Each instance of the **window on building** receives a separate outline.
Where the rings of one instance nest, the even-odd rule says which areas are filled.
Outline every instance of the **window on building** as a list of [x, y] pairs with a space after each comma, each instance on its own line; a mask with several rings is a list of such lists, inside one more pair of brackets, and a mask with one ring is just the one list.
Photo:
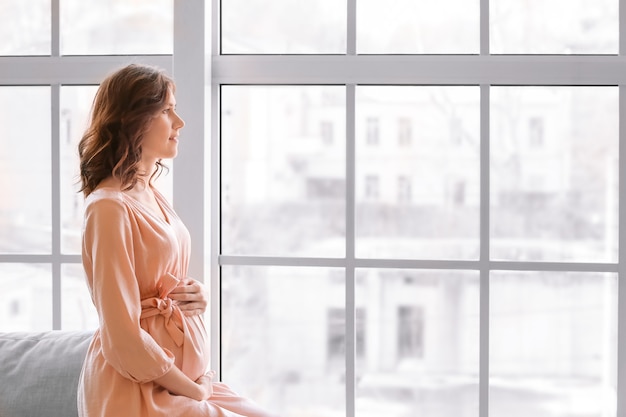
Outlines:
[[342, 199], [345, 194], [345, 183], [342, 179], [328, 178], [308, 178], [307, 181], [307, 192], [306, 190], [307, 199], [312, 200], [316, 200], [320, 199], [325, 200], [333, 200]]
[[20, 300], [12, 299], [14, 300], [9, 300], [9, 309], [8, 307], [9, 314], [9, 318], [12, 318], [19, 317], [22, 311], [21, 304]]
[[453, 206], [461, 206], [465, 205], [466, 201], [466, 183], [461, 180], [454, 180], [451, 184], [450, 196], [450, 200]]
[[406, 117], [402, 117], [398, 119], [398, 144], [401, 146], [409, 146], [412, 142], [413, 131], [412, 130], [412, 122], [410, 118]]
[[[345, 326], [346, 320], [345, 313], [345, 309], [332, 308], [328, 310], [327, 319], [327, 354], [329, 362], [331, 365], [337, 362], [341, 362], [345, 359], [346, 345]], [[356, 308], [356, 353], [357, 357], [363, 357], [366, 352], [366, 313], [364, 309]]]
[[404, 175], [400, 175], [397, 179], [397, 198], [399, 203], [410, 203], [412, 198], [411, 179], [410, 177]]
[[399, 306], [397, 310], [397, 347], [399, 359], [412, 358], [422, 358], [424, 346], [424, 315], [423, 308], [419, 306]]
[[321, 122], [320, 123], [320, 134], [322, 141], [323, 144], [328, 145], [332, 145], [334, 142], [334, 130], [333, 123], [328, 121], [323, 121]]
[[380, 182], [378, 175], [366, 175], [364, 181], [365, 179], [365, 186], [364, 195], [367, 200], [377, 200], [380, 195], [380, 186], [379, 182]]
[[456, 146], [460, 146], [463, 142], [464, 136], [462, 121], [457, 117], [452, 116], [450, 126], [450, 140], [452, 144]]
[[379, 119], [374, 117], [368, 117], [366, 120], [366, 141], [367, 145], [378, 145], [380, 140], [379, 123]]
[[531, 117], [528, 122], [528, 137], [529, 143], [532, 148], [541, 148], [544, 144], [544, 122], [543, 118], [539, 117]]

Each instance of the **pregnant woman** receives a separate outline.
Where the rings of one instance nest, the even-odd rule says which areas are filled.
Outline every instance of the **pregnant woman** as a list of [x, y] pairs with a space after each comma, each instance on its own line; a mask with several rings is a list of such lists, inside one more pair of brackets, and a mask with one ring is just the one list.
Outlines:
[[99, 316], [99, 325], [88, 350], [78, 387], [78, 409], [80, 417], [168, 417], [223, 416], [270, 417], [274, 416], [251, 401], [234, 393], [227, 385], [214, 380], [214, 372], [208, 370], [209, 346], [202, 314], [206, 308], [208, 299], [201, 283], [187, 277], [190, 248], [190, 234], [171, 206], [153, 185], [153, 180], [164, 170], [160, 160], [176, 157], [179, 141], [179, 134], [185, 123], [176, 112], [175, 83], [162, 71], [153, 67], [133, 64], [116, 71], [102, 82], [93, 103], [90, 124], [79, 143], [81, 190], [86, 196], [82, 259], [92, 299]]

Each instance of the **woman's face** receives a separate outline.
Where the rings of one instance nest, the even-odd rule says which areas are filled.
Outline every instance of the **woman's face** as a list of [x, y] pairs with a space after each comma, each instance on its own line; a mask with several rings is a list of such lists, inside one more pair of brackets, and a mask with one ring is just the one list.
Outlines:
[[142, 151], [142, 159], [151, 167], [157, 160], [174, 158], [177, 154], [179, 130], [184, 126], [184, 121], [180, 118], [176, 112], [176, 101], [172, 90], [168, 88], [168, 94], [163, 106], [153, 118], [146, 132], [144, 133], [141, 147]]

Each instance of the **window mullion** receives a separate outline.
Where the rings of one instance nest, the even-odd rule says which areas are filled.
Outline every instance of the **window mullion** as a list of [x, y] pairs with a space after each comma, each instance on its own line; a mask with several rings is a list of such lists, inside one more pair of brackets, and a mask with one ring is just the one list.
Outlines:
[[51, 0], [51, 56], [56, 57], [60, 57], [60, 0]]
[[346, 233], [346, 271], [345, 275], [346, 283], [345, 289], [346, 311], [346, 411], [347, 417], [355, 417], [356, 351], [356, 297], [355, 290], [356, 286], [355, 277], [355, 169], [356, 162], [355, 135], [355, 93], [356, 87], [353, 83], [346, 86]]
[[211, 9], [210, 18], [210, 22], [207, 23], [210, 24], [211, 36], [211, 55], [213, 56], [221, 54], [221, 33], [220, 4], [220, 0], [212, 0], [210, 5]]
[[52, 230], [51, 234], [52, 244], [52, 310], [53, 330], [61, 330], [61, 223], [60, 219], [61, 213], [60, 207], [61, 203], [60, 180], [60, 84], [56, 83], [51, 85], [51, 174], [50, 178], [51, 182], [51, 222]]
[[209, 214], [210, 230], [207, 240], [209, 245], [210, 261], [209, 267], [211, 304], [210, 319], [211, 345], [211, 361], [212, 367], [217, 373], [217, 377], [222, 380], [221, 348], [222, 344], [221, 331], [222, 318], [221, 295], [222, 290], [221, 281], [221, 270], [219, 257], [221, 253], [220, 193], [221, 187], [221, 148], [220, 125], [221, 103], [220, 93], [221, 85], [213, 80], [213, 58], [221, 54], [221, 47], [220, 0], [211, 0], [210, 26], [211, 30], [211, 54], [210, 61], [206, 62], [206, 69], [210, 83], [210, 127], [207, 131], [210, 139], [210, 158], [205, 158], [210, 164], [210, 174], [209, 178], [210, 192], [210, 210]]
[[[204, 88], [198, 88], [204, 85], [205, 78], [204, 35], [204, 0], [175, 0], [174, 5], [174, 52], [172, 60], [172, 71], [176, 84], [176, 96], [180, 113], [185, 115], [185, 126], [182, 133], [185, 138], [195, 139], [203, 137], [205, 132], [205, 111]], [[173, 203], [177, 212], [189, 229], [193, 243], [189, 268], [189, 275], [201, 281], [205, 281], [204, 266], [204, 182], [204, 140], [186, 140], [186, 146], [179, 147], [179, 152], [174, 162], [173, 193]], [[191, 44], [189, 39], [196, 39]]]
[[489, 18], [489, 0], [480, 0], [480, 55], [490, 55], [490, 41]]
[[618, 6], [619, 14], [619, 55], [626, 55], [626, 0], [619, 0], [619, 8]]
[[[626, 278], [626, 203], [626, 181], [622, 181], [626, 176], [626, 167], [624, 163], [626, 159], [626, 129], [623, 125], [626, 121], [626, 86], [620, 84], [619, 89], [619, 153], [618, 176], [619, 180], [618, 203], [619, 210], [618, 215], [618, 307], [617, 362], [617, 393], [616, 416], [621, 417], [626, 416], [626, 320], [620, 319], [626, 317], [626, 286], [623, 282]], [[619, 57], [626, 55], [626, 0], [619, 0]]]
[[489, 313], [490, 295], [489, 291], [490, 275], [490, 148], [490, 85], [481, 85], [480, 90], [481, 97], [480, 102], [480, 254], [479, 262], [480, 266], [479, 347], [479, 417], [488, 417], [489, 411]]
[[[618, 322], [617, 349], [617, 409], [616, 416], [621, 417], [626, 416], [626, 319], [626, 284], [623, 283], [626, 279], [626, 203], [626, 181], [619, 180], [619, 184], [618, 245]], [[626, 166], [623, 161], [626, 161], [626, 129], [623, 124], [626, 120], [626, 86], [621, 85], [619, 88], [619, 118], [620, 122], [619, 127], [619, 178], [622, 179], [626, 178]], [[623, 8], [620, 8], [620, 22], [624, 21], [624, 13]], [[623, 52], [624, 45], [620, 41], [620, 48]], [[620, 25], [621, 29], [625, 26]]]
[[[61, 270], [60, 257], [61, 253], [60, 190], [60, 83], [53, 83], [51, 87], [51, 181], [51, 187], [52, 255], [52, 328], [59, 331], [62, 325], [61, 308]], [[51, 57], [60, 57], [60, 0], [51, 0]]]
[[346, 51], [347, 55], [356, 55], [356, 27], [357, 23], [356, 10], [356, 0], [347, 0], [347, 28]]
[[221, 194], [221, 148], [220, 125], [221, 103], [220, 95], [221, 85], [212, 82], [211, 89], [211, 124], [210, 128], [211, 148], [210, 168], [211, 172], [210, 179], [211, 192], [210, 209], [210, 218], [211, 224], [209, 240], [211, 258], [210, 263], [211, 315], [211, 361], [213, 368], [217, 373], [218, 378], [222, 379], [221, 370], [221, 290], [221, 270], [219, 257], [221, 253], [221, 226], [220, 221], [221, 213], [220, 204]]

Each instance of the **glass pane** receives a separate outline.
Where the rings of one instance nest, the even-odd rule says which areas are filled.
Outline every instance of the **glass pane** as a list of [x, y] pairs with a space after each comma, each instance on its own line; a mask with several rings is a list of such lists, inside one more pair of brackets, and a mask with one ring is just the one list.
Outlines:
[[345, 88], [328, 86], [226, 86], [222, 88], [221, 158], [222, 250], [224, 254], [235, 254], [319, 256], [343, 256], [345, 238]]
[[61, 52], [66, 55], [127, 54], [171, 54], [173, 50], [173, 0], [110, 0], [106, 1], [96, 0], [65, 0], [60, 2]]
[[490, 364], [489, 415], [493, 417], [569, 417], [576, 416], [597, 417], [614, 417], [616, 406], [617, 338], [617, 274], [545, 272], [496, 272], [491, 275], [490, 294]]
[[357, 372], [356, 417], [382, 416], [391, 417], [419, 416], [428, 417], [478, 417], [479, 327], [479, 272], [459, 271], [431, 271], [358, 269], [357, 274], [356, 297], [356, 354]]
[[92, 302], [86, 281], [83, 268], [81, 264], [64, 264], [62, 268], [61, 293], [62, 307], [62, 330], [95, 330], [98, 326], [99, 322], [97, 312]]
[[83, 218], [83, 194], [78, 192], [80, 188], [80, 179], [78, 149], [78, 144], [84, 132], [88, 125], [91, 105], [98, 86], [62, 86], [61, 91], [61, 110], [60, 131], [61, 207], [62, 253], [81, 253], [81, 234]]
[[602, 262], [617, 262], [618, 202], [618, 87], [493, 87], [491, 98], [491, 255], [493, 259], [508, 260]]
[[343, 272], [338, 269], [300, 267], [247, 267], [225, 266], [222, 270], [222, 358], [223, 380], [236, 391], [251, 398], [280, 415], [287, 417], [316, 416], [342, 416], [345, 409], [345, 322], [342, 314], [345, 310], [345, 280]]
[[0, 204], [0, 253], [51, 253], [51, 136], [50, 87], [0, 87], [0, 155], [0, 190], [2, 197]]
[[357, 47], [359, 53], [388, 54], [442, 54], [451, 53], [474, 54], [479, 52], [479, 0], [440, 0], [436, 1], [422, 0], [395, 0], [391, 2], [383, 2], [376, 0], [358, 0], [357, 13]]
[[618, 0], [528, 0], [524, 1], [514, 0], [490, 0], [490, 53], [503, 54], [617, 54], [619, 37], [618, 30]]
[[346, 50], [346, 32], [347, 10], [346, 0], [311, 0], [305, 1], [283, 0], [221, 0], [221, 44], [222, 54], [344, 54]]
[[2, 303], [0, 303], [0, 332], [20, 331], [45, 331], [52, 330], [52, 272], [49, 264], [34, 264], [0, 263], [0, 290], [2, 294]]
[[0, 46], [0, 55], [49, 55], [51, 50], [51, 0], [2, 0], [0, 4]]
[[[170, 203], [174, 205], [173, 192], [173, 181], [175, 160], [167, 159], [163, 159], [161, 162], [166, 166], [166, 170], [162, 172], [160, 176], [154, 180], [154, 184]], [[181, 136], [182, 139], [185, 133], [183, 129]]]
[[479, 87], [423, 87], [391, 86], [387, 87], [357, 87], [356, 106], [356, 249], [357, 257], [390, 258], [477, 259], [479, 248], [479, 152], [480, 144]]

